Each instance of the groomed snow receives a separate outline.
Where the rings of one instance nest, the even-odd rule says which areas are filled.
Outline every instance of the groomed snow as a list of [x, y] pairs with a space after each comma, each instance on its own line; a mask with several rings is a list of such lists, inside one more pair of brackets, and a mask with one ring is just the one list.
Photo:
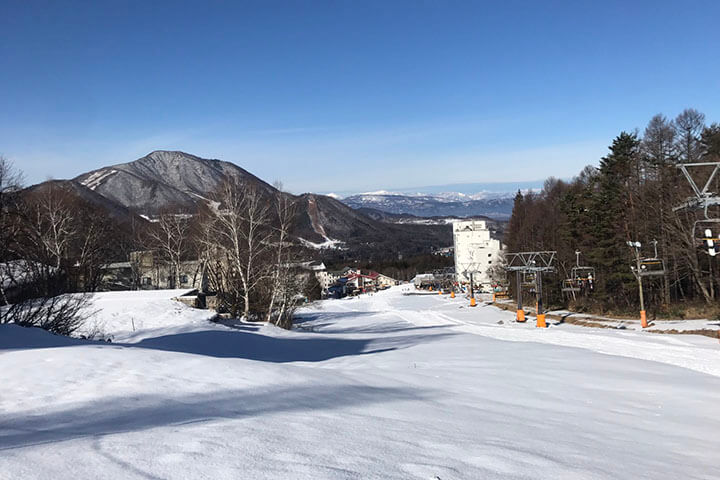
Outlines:
[[[544, 330], [512, 322], [512, 314], [489, 306], [468, 307], [465, 299], [405, 292], [408, 287], [398, 287], [362, 298], [326, 301], [304, 309], [297, 329], [288, 333], [270, 326], [239, 324], [233, 329], [207, 322], [207, 312], [190, 309], [171, 300], [178, 292], [121, 292], [96, 296], [98, 311], [90, 321], [101, 322], [114, 343], [73, 340], [11, 325], [0, 325], [0, 478], [286, 479], [512, 479], [719, 478], [720, 422], [716, 413], [720, 400], [720, 346], [715, 339], [558, 325]], [[127, 330], [127, 318], [137, 318], [143, 326]]]

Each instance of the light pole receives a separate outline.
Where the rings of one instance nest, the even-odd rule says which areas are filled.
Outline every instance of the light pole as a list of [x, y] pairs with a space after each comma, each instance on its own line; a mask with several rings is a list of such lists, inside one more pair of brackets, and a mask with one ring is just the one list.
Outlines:
[[523, 307], [522, 296], [522, 273], [519, 269], [517, 272], [516, 270], [517, 290], [517, 301], [516, 322], [525, 322], [525, 315]]
[[474, 296], [473, 281], [473, 274], [474, 273], [470, 272], [470, 284], [469, 288], [470, 292], [470, 304], [471, 308], [476, 306], [476, 301]]
[[636, 267], [630, 267], [638, 282], [640, 306], [641, 326], [643, 328], [648, 328], [647, 319], [644, 304], [644, 298], [642, 280], [642, 268], [640, 254], [641, 242], [626, 241], [627, 245], [633, 250], [636, 263]]
[[543, 311], [542, 280], [542, 275], [539, 271], [536, 275], [536, 291], [537, 299], [536, 322], [536, 327], [541, 328], [545, 328], [547, 327], [545, 319], [545, 315]]

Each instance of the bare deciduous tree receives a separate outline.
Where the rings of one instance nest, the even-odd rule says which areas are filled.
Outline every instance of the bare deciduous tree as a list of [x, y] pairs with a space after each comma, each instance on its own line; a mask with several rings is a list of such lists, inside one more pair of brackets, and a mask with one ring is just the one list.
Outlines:
[[147, 234], [149, 238], [151, 249], [158, 253], [161, 261], [165, 262], [169, 266], [170, 272], [170, 288], [175, 288], [180, 282], [180, 268], [183, 258], [187, 255], [189, 248], [190, 223], [187, 215], [182, 214], [162, 213], [155, 224], [149, 229]]
[[289, 195], [282, 193], [282, 183], [276, 182], [275, 187], [281, 193], [275, 201], [276, 225], [273, 245], [274, 253], [274, 268], [269, 282], [270, 298], [266, 318], [268, 322], [274, 323], [284, 328], [290, 328], [292, 321], [292, 305], [294, 305], [294, 296], [303, 289], [295, 280], [296, 276], [293, 271], [294, 256], [290, 233], [295, 215], [296, 206]]
[[702, 153], [702, 146], [700, 141], [700, 137], [705, 127], [705, 115], [698, 111], [692, 108], [683, 110], [676, 118], [674, 123], [677, 134], [677, 143], [676, 143], [678, 155], [681, 161], [685, 163], [696, 162], [700, 160]]
[[[18, 237], [20, 223], [14, 220], [17, 210], [17, 193], [22, 184], [22, 174], [14, 168], [13, 164], [4, 157], [0, 156], [0, 262], [7, 262], [16, 257], [15, 250]], [[0, 271], [0, 302], [7, 305], [8, 301], [4, 287], [12, 282], [13, 269], [6, 265]]]
[[234, 314], [242, 312], [242, 316], [247, 319], [251, 319], [251, 306], [258, 286], [271, 275], [266, 257], [270, 249], [272, 232], [269, 226], [270, 220], [269, 210], [259, 191], [236, 178], [222, 184], [217, 196], [221, 207], [210, 211], [205, 227], [209, 233], [207, 249], [216, 258], [209, 264], [215, 271], [213, 276], [216, 286]]
[[51, 182], [41, 188], [25, 194], [19, 205], [17, 218], [20, 228], [17, 250], [19, 260], [16, 265], [21, 266], [21, 271], [17, 272], [18, 281], [21, 282], [21, 293], [9, 308], [5, 309], [0, 322], [10, 322], [27, 326], [38, 326], [59, 334], [71, 334], [82, 322], [81, 311], [87, 303], [87, 296], [83, 294], [66, 295], [69, 291], [69, 270], [74, 264], [68, 254], [72, 243], [77, 233], [72, 205], [67, 193]]

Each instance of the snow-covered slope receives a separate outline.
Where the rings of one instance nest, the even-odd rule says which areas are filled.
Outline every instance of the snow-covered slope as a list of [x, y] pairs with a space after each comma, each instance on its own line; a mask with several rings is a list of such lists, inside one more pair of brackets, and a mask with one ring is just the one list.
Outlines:
[[213, 311], [192, 308], [173, 299], [188, 293], [188, 290], [172, 290], [124, 291], [94, 293], [81, 314], [87, 317], [77, 334], [90, 338], [107, 339], [116, 342], [137, 341], [141, 339], [157, 335], [166, 329], [191, 328], [200, 325], [206, 326], [208, 321], [215, 316]]
[[[233, 329], [205, 322], [184, 306], [153, 327], [125, 343], [81, 342], [8, 325], [0, 325], [0, 477], [50, 479], [90, 478], [335, 479], [555, 479], [680, 478], [709, 479], [720, 478], [717, 406], [720, 402], [720, 359], [717, 342], [703, 337], [662, 335], [557, 325], [545, 330], [511, 322], [512, 314], [485, 305], [470, 310], [465, 299], [434, 295], [403, 295], [403, 286], [357, 299], [328, 301], [305, 309], [295, 332], [242, 324]], [[155, 308], [175, 293], [165, 292], [154, 298], [127, 297], [125, 303], [107, 298], [106, 311], [120, 315], [147, 310], [147, 317], [156, 316]]]

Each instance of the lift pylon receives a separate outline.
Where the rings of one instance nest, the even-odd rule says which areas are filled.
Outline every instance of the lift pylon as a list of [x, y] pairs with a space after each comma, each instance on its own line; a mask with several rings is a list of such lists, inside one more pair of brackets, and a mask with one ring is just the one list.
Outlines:
[[[710, 207], [716, 206], [720, 206], [720, 197], [717, 192], [710, 191], [712, 181], [719, 177], [720, 167], [720, 162], [699, 162], [695, 163], [687, 163], [677, 165], [690, 185], [695, 196], [689, 198], [683, 203], [673, 208], [673, 211], [684, 210], [702, 210], [704, 218], [696, 220], [693, 225], [693, 237], [697, 239], [699, 245], [708, 245], [708, 239], [712, 240], [719, 235], [720, 225], [720, 218], [711, 215], [709, 211]], [[697, 171], [703, 168], [711, 171], [701, 188], [695, 180], [697, 176]], [[708, 248], [708, 254], [712, 256], [717, 252], [714, 247], [713, 249]]]
[[542, 273], [553, 272], [555, 271], [554, 263], [557, 251], [535, 251], [533, 252], [525, 252], [505, 253], [506, 265], [504, 268], [508, 271], [515, 271], [517, 283], [517, 310], [516, 321], [521, 322], [525, 321], [522, 299], [522, 279], [524, 274], [532, 273], [535, 275], [537, 307], [536, 327], [546, 327], [545, 316], [543, 309], [542, 286]]

